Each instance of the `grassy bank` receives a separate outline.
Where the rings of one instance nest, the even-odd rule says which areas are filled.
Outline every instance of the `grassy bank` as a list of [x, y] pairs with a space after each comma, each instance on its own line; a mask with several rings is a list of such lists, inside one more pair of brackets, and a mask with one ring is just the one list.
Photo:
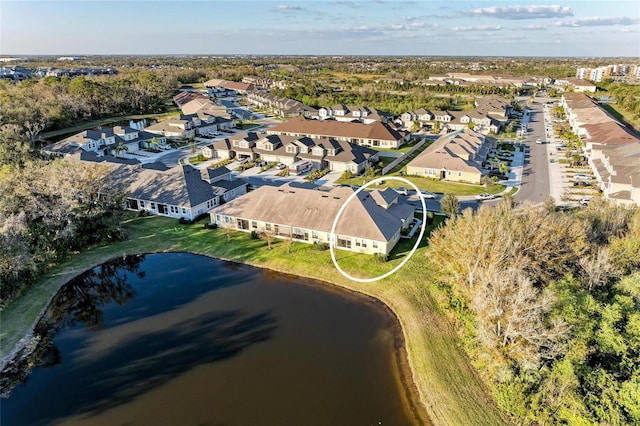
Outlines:
[[[25, 295], [7, 307], [2, 313], [2, 328], [0, 336], [0, 354], [4, 357], [27, 332], [55, 291], [72, 277], [113, 257], [146, 252], [187, 251], [227, 259], [325, 281], [378, 298], [393, 310], [401, 323], [414, 382], [420, 399], [434, 424], [451, 425], [498, 425], [504, 423], [488, 392], [481, 382], [463, 351], [459, 339], [440, 310], [430, 291], [430, 265], [428, 261], [428, 249], [423, 243], [412, 259], [399, 272], [384, 280], [367, 284], [351, 282], [342, 277], [333, 266], [328, 251], [317, 251], [307, 244], [290, 244], [285, 241], [275, 242], [273, 250], [267, 250], [265, 241], [251, 239], [248, 234], [221, 230], [206, 230], [200, 225], [178, 225], [176, 220], [157, 217], [138, 218], [133, 217], [124, 223], [127, 241], [99, 247], [73, 256], [68, 262], [53, 269], [40, 283], [29, 289]], [[354, 275], [363, 270], [369, 276], [382, 274], [401, 262], [411, 248], [404, 244], [388, 263], [374, 262], [371, 256], [338, 251], [337, 257], [342, 268]]]

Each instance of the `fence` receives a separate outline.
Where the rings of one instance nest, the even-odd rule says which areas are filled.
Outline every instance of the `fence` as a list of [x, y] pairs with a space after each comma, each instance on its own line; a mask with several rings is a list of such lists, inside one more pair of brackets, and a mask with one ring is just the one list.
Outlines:
[[406, 160], [407, 158], [423, 146], [427, 142], [427, 138], [424, 138], [419, 142], [412, 148], [403, 155], [399, 157], [395, 160], [386, 166], [382, 170], [382, 175], [385, 175], [399, 164]]

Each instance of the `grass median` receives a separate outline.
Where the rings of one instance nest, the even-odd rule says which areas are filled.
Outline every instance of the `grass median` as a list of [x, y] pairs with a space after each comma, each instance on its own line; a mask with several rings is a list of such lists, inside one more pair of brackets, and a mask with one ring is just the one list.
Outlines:
[[[98, 247], [74, 255], [67, 262], [52, 269], [41, 281], [3, 311], [0, 338], [0, 352], [3, 358], [30, 329], [37, 318], [59, 287], [80, 273], [115, 257], [138, 253], [184, 251], [230, 260], [324, 281], [378, 298], [393, 310], [402, 326], [411, 374], [420, 400], [433, 423], [439, 425], [497, 425], [505, 423], [489, 394], [463, 351], [461, 342], [440, 309], [431, 292], [431, 268], [425, 239], [412, 259], [400, 270], [389, 278], [372, 283], [355, 283], [341, 276], [333, 266], [328, 250], [318, 252], [309, 245], [279, 239], [269, 251], [266, 242], [251, 238], [249, 234], [232, 231], [204, 229], [202, 225], [179, 225], [177, 220], [158, 217], [130, 217], [123, 225], [128, 238], [124, 241]], [[368, 276], [377, 276], [395, 267], [410, 252], [411, 244], [403, 243], [388, 262], [376, 262], [372, 256], [339, 251], [337, 257], [341, 267], [347, 271]], [[430, 227], [437, 226], [439, 219]]]

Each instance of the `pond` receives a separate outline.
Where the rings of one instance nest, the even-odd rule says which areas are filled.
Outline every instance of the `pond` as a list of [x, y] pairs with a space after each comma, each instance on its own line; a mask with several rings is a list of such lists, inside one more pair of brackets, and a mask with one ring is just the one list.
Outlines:
[[396, 323], [388, 310], [366, 298], [315, 281], [187, 253], [172, 253], [124, 257], [97, 267], [63, 286], [36, 330], [42, 338], [35, 367], [1, 404], [0, 424], [4, 426], [60, 424], [129, 425], [394, 425], [415, 424], [414, 409], [406, 387], [402, 385]]

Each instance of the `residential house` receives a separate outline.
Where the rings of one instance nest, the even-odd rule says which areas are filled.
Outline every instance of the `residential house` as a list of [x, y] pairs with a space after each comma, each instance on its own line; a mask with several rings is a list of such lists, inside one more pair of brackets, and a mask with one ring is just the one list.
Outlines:
[[594, 146], [589, 157], [589, 163], [594, 173], [605, 198], [618, 204], [633, 205], [640, 206], [640, 142], [635, 142], [622, 145], [602, 145]]
[[484, 135], [467, 128], [442, 135], [414, 159], [407, 164], [407, 174], [458, 182], [481, 183], [483, 171], [483, 165], [487, 158], [490, 148], [490, 143]]
[[180, 118], [174, 118], [161, 121], [146, 128], [146, 131], [169, 138], [188, 138], [196, 134], [193, 121], [190, 117], [186, 116], [186, 117], [181, 116]]
[[580, 137], [586, 149], [588, 155], [592, 148], [596, 145], [618, 145], [639, 142], [640, 138], [634, 135], [628, 128], [617, 121], [598, 105], [595, 101], [585, 94], [581, 93], [564, 93], [559, 104], [565, 109], [567, 120], [571, 127], [572, 131]]
[[[346, 187], [339, 187], [326, 191], [300, 188], [288, 184], [279, 187], [263, 186], [238, 199], [214, 208], [211, 212], [211, 221], [221, 227], [250, 232], [269, 233], [278, 238], [290, 238], [298, 242], [326, 244], [330, 242], [332, 225], [340, 209], [354, 190]], [[338, 221], [335, 231], [334, 240], [336, 248], [355, 252], [388, 255], [400, 238], [401, 230], [409, 227], [413, 221], [415, 207], [399, 201], [397, 193], [389, 188], [383, 191], [362, 191], [348, 203]]]
[[112, 128], [108, 128], [91, 130], [87, 130], [68, 137], [58, 142], [48, 145], [43, 148], [43, 152], [52, 155], [60, 155], [64, 156], [71, 155], [79, 151], [94, 152], [99, 156], [108, 155], [121, 155], [127, 152], [132, 153], [136, 152], [143, 148], [154, 146], [163, 147], [166, 142], [166, 138], [153, 133], [128, 126], [117, 126]]
[[307, 119], [303, 117], [295, 117], [285, 122], [275, 126], [267, 130], [267, 134], [275, 134], [295, 136], [305, 136], [313, 138], [332, 138], [364, 146], [370, 146], [376, 148], [398, 148], [404, 144], [410, 137], [410, 132], [400, 131], [390, 124], [377, 121], [370, 124], [347, 122], [343, 122], [332, 120], [319, 120]]
[[211, 79], [204, 83], [204, 85], [209, 91], [209, 96], [234, 96], [238, 94], [245, 95], [255, 90], [255, 85], [252, 83], [237, 82], [220, 79]]
[[205, 112], [209, 114], [229, 119], [231, 118], [231, 114], [230, 114], [225, 106], [214, 104], [211, 100], [202, 98], [196, 98], [184, 104], [180, 107], [183, 114], [189, 115], [190, 114], [194, 114], [200, 112]]
[[200, 100], [207, 101], [209, 100], [207, 95], [203, 93], [194, 91], [182, 91], [173, 97], [174, 104], [175, 102], [178, 107], [182, 108], [182, 106], [194, 100]]
[[295, 117], [300, 115], [313, 118], [318, 116], [318, 111], [314, 108], [292, 99], [280, 97], [264, 91], [254, 91], [246, 96], [246, 100], [253, 105], [262, 108], [270, 109], [273, 113], [282, 117]]
[[364, 172], [367, 165], [379, 161], [379, 152], [372, 149], [332, 138], [317, 138], [249, 132], [236, 135], [230, 138], [215, 141], [203, 148], [202, 153], [208, 158], [218, 158], [223, 159], [236, 157], [240, 159], [246, 158], [253, 161], [277, 162], [290, 165], [298, 161], [305, 160], [311, 161], [315, 169], [326, 169], [343, 172], [347, 170], [356, 175]]
[[340, 105], [334, 105], [336, 106], [318, 109], [318, 115], [320, 120], [330, 119], [331, 118], [337, 121], [348, 122], [361, 122], [365, 124], [370, 124], [376, 121], [379, 121], [385, 123], [393, 119], [393, 115], [387, 112], [382, 111], [375, 108], [365, 107], [360, 107]]
[[223, 202], [230, 201], [239, 196], [246, 194], [247, 190], [247, 183], [241, 179], [234, 179], [230, 170], [225, 167], [213, 169], [198, 169], [190, 165], [179, 165], [169, 169], [159, 167], [123, 166], [114, 172], [116, 177], [127, 184], [129, 196], [126, 201], [126, 209], [145, 212], [176, 218], [184, 218], [188, 220], [194, 220], [197, 216], [206, 213]]

